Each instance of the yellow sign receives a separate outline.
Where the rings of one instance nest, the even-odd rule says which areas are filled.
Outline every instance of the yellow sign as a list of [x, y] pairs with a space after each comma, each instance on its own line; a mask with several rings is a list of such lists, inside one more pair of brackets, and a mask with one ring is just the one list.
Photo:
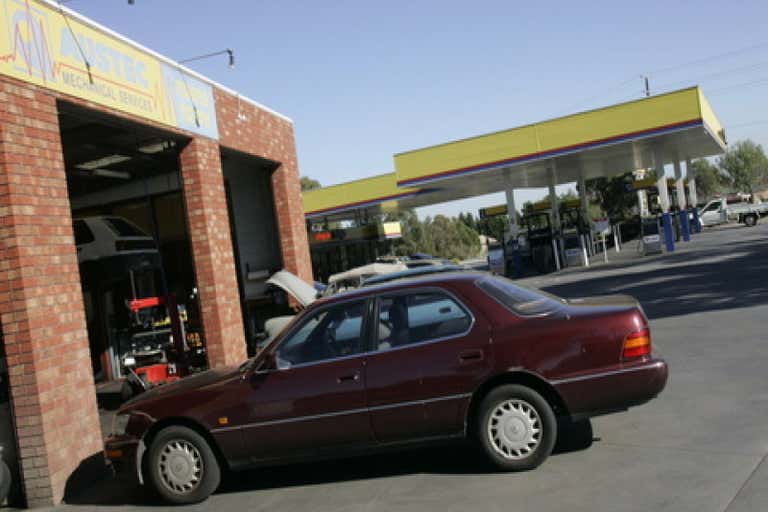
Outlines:
[[389, 239], [402, 238], [401, 225], [399, 221], [394, 221], [392, 222], [384, 222], [381, 224], [384, 238]]
[[39, 0], [0, 0], [0, 73], [69, 95], [171, 126], [191, 131], [213, 138], [218, 138], [215, 104], [211, 85], [185, 73], [178, 67], [163, 61], [89, 24], [48, 2]]

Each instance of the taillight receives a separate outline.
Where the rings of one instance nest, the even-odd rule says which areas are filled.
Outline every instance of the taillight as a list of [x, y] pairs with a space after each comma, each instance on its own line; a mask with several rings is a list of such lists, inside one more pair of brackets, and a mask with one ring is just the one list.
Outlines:
[[623, 359], [631, 359], [640, 357], [650, 355], [651, 351], [651, 340], [650, 331], [647, 327], [643, 329], [629, 334], [625, 339], [623, 347]]

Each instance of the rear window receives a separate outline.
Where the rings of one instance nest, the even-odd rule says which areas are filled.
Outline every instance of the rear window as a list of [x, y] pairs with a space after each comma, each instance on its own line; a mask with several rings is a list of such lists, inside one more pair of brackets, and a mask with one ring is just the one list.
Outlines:
[[499, 276], [490, 276], [477, 281], [477, 286], [493, 298], [512, 311], [522, 315], [539, 315], [551, 313], [560, 307], [562, 300], [555, 296], [536, 290], [517, 285], [510, 280]]
[[110, 217], [103, 220], [119, 237], [146, 237], [149, 236], [137, 227], [124, 219], [117, 217]]

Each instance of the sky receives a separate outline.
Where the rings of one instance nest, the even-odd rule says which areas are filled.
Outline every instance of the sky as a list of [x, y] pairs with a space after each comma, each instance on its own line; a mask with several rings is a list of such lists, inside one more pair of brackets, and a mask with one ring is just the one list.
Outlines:
[[[700, 84], [725, 128], [730, 143], [746, 137], [768, 147], [768, 1], [561, 1], [539, 2], [424, 0], [376, 2], [369, 0], [216, 0], [134, 0], [69, 0], [65, 5], [176, 61], [230, 47], [236, 51], [236, 67], [229, 70], [225, 56], [189, 63], [189, 67], [293, 119], [301, 173], [328, 185], [393, 171], [393, 154], [642, 97], [642, 75], [648, 75], [652, 94]], [[503, 202], [503, 193], [420, 209], [419, 215], [456, 214]], [[542, 197], [547, 192], [541, 189], [516, 192], [517, 204]]]

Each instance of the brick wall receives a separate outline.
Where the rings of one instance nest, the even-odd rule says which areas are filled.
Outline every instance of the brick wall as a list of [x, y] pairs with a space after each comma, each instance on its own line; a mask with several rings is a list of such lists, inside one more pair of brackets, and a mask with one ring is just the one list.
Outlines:
[[11, 81], [0, 81], [0, 318], [9, 368], [10, 385], [17, 427], [21, 467], [26, 495], [30, 506], [44, 505], [61, 502], [67, 479], [80, 462], [103, 450], [98, 418], [76, 252], [74, 243], [55, 98], [34, 87], [19, 85]]
[[280, 166], [272, 175], [272, 182], [284, 267], [307, 281], [312, 281], [312, 270], [305, 225], [293, 126], [291, 122], [246, 102], [218, 89], [214, 89], [220, 138], [221, 145], [246, 153], [256, 155], [278, 162]]
[[[0, 81], [0, 323], [10, 370], [10, 384], [17, 426], [23, 484], [30, 507], [60, 503], [70, 474], [87, 458], [101, 455], [102, 445], [76, 254], [55, 100], [59, 98], [166, 130], [170, 128], [129, 115], [113, 112], [101, 106], [4, 77]], [[181, 155], [182, 179], [203, 321], [211, 366], [238, 363], [246, 357], [241, 314], [218, 143], [176, 130], [170, 130], [193, 138]], [[292, 123], [268, 112], [215, 89], [222, 145], [281, 163], [272, 180], [284, 266], [308, 281], [312, 278], [299, 181]]]
[[181, 171], [194, 264], [200, 298], [201, 315], [206, 339], [206, 344], [210, 366], [238, 364], [246, 358], [246, 350], [239, 293], [224, 184], [219, 145], [213, 139], [195, 138], [181, 151]]

